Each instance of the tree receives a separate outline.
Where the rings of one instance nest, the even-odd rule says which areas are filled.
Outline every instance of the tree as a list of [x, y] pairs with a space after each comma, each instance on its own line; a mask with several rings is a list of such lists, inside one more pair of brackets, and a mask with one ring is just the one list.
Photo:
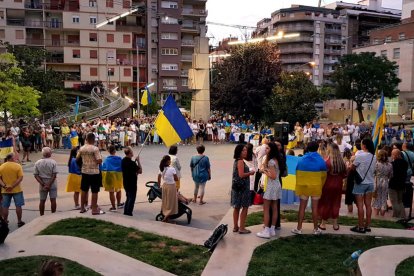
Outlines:
[[272, 89], [277, 82], [281, 72], [281, 68], [276, 44], [265, 41], [261, 43], [248, 44], [235, 47], [231, 52], [231, 56], [227, 58], [216, 66], [213, 70], [211, 90], [211, 103], [213, 109], [230, 113], [236, 116], [246, 116], [258, 120], [262, 119], [263, 113], [263, 106], [268, 96], [272, 93]]
[[398, 68], [395, 62], [389, 61], [386, 57], [380, 56], [375, 56], [375, 53], [364, 52], [364, 53], [346, 55], [342, 57], [334, 73], [332, 78], [335, 83], [336, 98], [353, 100], [356, 103], [360, 121], [364, 120], [362, 111], [364, 103], [371, 103], [380, 98], [382, 93], [386, 97], [393, 98], [397, 96], [399, 91], [398, 86], [401, 80], [397, 77], [396, 72]]
[[321, 94], [309, 78], [304, 72], [283, 72], [280, 79], [280, 83], [274, 87], [273, 92], [267, 100], [264, 108], [265, 112], [264, 121], [270, 125], [277, 121], [281, 121], [289, 122], [291, 126], [298, 121], [303, 124], [312, 120], [317, 116], [317, 111], [314, 104], [321, 100]]
[[42, 96], [40, 99], [39, 104], [39, 109], [44, 113], [59, 111], [65, 111], [68, 109], [68, 105], [66, 101], [66, 97], [65, 93], [61, 90], [52, 90], [50, 91], [42, 94]]
[[14, 117], [27, 116], [34, 116], [39, 115], [39, 110], [37, 109], [40, 92], [31, 87], [21, 85], [22, 81], [23, 70], [17, 67], [17, 62], [14, 56], [10, 53], [0, 54], [0, 109], [3, 113], [4, 122], [6, 126], [8, 119], [8, 114], [10, 114]]

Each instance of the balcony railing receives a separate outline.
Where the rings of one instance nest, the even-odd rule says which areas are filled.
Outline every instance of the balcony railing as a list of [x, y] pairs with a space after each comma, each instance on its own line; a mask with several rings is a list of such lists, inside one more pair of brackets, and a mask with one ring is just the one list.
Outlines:
[[30, 3], [30, 1], [26, 1], [25, 6], [25, 8], [30, 9], [42, 9], [43, 7], [43, 3]]
[[195, 44], [194, 40], [182, 40], [181, 45], [184, 46], [191, 46], [191, 47], [195, 45]]
[[25, 23], [24, 19], [7, 19], [6, 23], [8, 24], [6, 25], [13, 26], [24, 26], [25, 24]]
[[190, 30], [193, 31], [198, 31], [198, 26], [193, 24], [183, 24], [182, 27], [182, 31]]
[[303, 64], [308, 63], [313, 60], [309, 58], [292, 58], [286, 59], [282, 58], [281, 61], [283, 64], [292, 63], [301, 63]]
[[163, 89], [166, 90], [177, 90], [177, 86], [175, 86], [163, 85]]
[[188, 55], [184, 54], [182, 55], [181, 56], [181, 60], [184, 61], [190, 61], [191, 63], [192, 59], [192, 55]]
[[47, 58], [47, 63], [64, 63], [64, 59], [63, 55], [60, 57], [51, 57]]
[[26, 38], [26, 44], [29, 45], [42, 45], [44, 44], [44, 40], [42, 39], [30, 38]]
[[67, 74], [69, 75], [65, 75], [65, 81], [80, 81], [81, 79], [80, 75], [73, 75]]
[[188, 77], [188, 70], [181, 70], [181, 72], [180, 76], [183, 77]]
[[307, 47], [298, 47], [294, 48], [280, 48], [280, 52], [281, 54], [296, 53], [313, 53], [313, 48]]
[[200, 16], [204, 17], [208, 15], [208, 14], [207, 10], [201, 9], [185, 9], [185, 7], [182, 11], [182, 15], [193, 16]]

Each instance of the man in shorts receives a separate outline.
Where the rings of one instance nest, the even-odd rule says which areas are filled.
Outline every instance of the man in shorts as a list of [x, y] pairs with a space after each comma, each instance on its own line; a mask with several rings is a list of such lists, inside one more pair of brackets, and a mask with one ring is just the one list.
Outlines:
[[51, 158], [52, 154], [52, 150], [48, 147], [43, 147], [42, 152], [43, 158], [39, 160], [35, 163], [34, 170], [34, 175], [39, 184], [39, 188], [40, 200], [39, 207], [40, 215], [43, 216], [45, 209], [45, 204], [48, 194], [50, 199], [51, 205], [51, 212], [54, 213], [56, 212], [57, 184], [56, 178], [57, 174], [57, 165], [56, 161]]
[[298, 217], [298, 224], [296, 228], [292, 229], [292, 233], [297, 234], [302, 234], [302, 224], [309, 197], [311, 197], [312, 203], [312, 217], [314, 225], [314, 234], [318, 235], [322, 233], [318, 226], [318, 213], [317, 215], [318, 202], [321, 196], [323, 186], [327, 176], [327, 168], [324, 160], [317, 152], [319, 146], [317, 142], [313, 141], [308, 144], [306, 150], [305, 148], [306, 153], [303, 157], [299, 159], [296, 169], [296, 186], [295, 191], [296, 195], [300, 197], [300, 203]]
[[88, 210], [84, 208], [87, 201], [87, 196], [89, 189], [91, 189], [92, 195], [92, 203], [91, 201], [92, 214], [95, 215], [105, 214], [105, 212], [100, 209], [97, 204], [98, 197], [98, 193], [102, 184], [102, 179], [100, 171], [99, 166], [102, 162], [102, 158], [98, 147], [95, 146], [95, 137], [94, 133], [90, 132], [86, 135], [86, 144], [79, 149], [77, 156], [77, 162], [82, 163], [81, 170], [82, 174], [81, 187], [81, 204], [82, 208], [80, 212], [84, 213]]
[[24, 206], [24, 199], [22, 190], [20, 185], [22, 181], [23, 177], [23, 173], [22, 166], [14, 161], [14, 155], [15, 154], [11, 153], [6, 156], [5, 162], [0, 167], [0, 182], [1, 192], [3, 196], [2, 207], [2, 214], [3, 218], [7, 223], [8, 219], [9, 209], [11, 202], [12, 197], [16, 207], [16, 211], [18, 223], [18, 228], [25, 224], [22, 220], [22, 206]]

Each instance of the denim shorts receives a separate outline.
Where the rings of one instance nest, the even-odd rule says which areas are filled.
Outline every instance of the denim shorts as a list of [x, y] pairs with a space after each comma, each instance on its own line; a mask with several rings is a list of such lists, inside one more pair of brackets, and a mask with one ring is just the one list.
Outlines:
[[5, 208], [9, 208], [11, 203], [11, 199], [13, 198], [14, 202], [16, 207], [20, 207], [25, 205], [24, 201], [23, 192], [19, 192], [19, 193], [10, 194], [4, 193], [6, 194], [2, 194], [3, 198], [2, 203], [2, 207]]
[[374, 192], [374, 184], [355, 184], [353, 188], [352, 194], [353, 193], [355, 195], [365, 195], [365, 194]]

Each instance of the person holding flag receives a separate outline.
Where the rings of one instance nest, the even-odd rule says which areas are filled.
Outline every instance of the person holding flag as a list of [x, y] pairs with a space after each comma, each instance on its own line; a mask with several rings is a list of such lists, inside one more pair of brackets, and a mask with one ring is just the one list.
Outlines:
[[[123, 208], [124, 204], [125, 203], [121, 203], [121, 191], [123, 187], [122, 162], [122, 158], [116, 155], [116, 149], [114, 145], [110, 145], [108, 148], [109, 155], [104, 161], [102, 165], [102, 184], [105, 190], [105, 191], [109, 192], [109, 196], [112, 206], [108, 211], [115, 211], [119, 208]], [[116, 196], [117, 205], [115, 205], [115, 192]]]

